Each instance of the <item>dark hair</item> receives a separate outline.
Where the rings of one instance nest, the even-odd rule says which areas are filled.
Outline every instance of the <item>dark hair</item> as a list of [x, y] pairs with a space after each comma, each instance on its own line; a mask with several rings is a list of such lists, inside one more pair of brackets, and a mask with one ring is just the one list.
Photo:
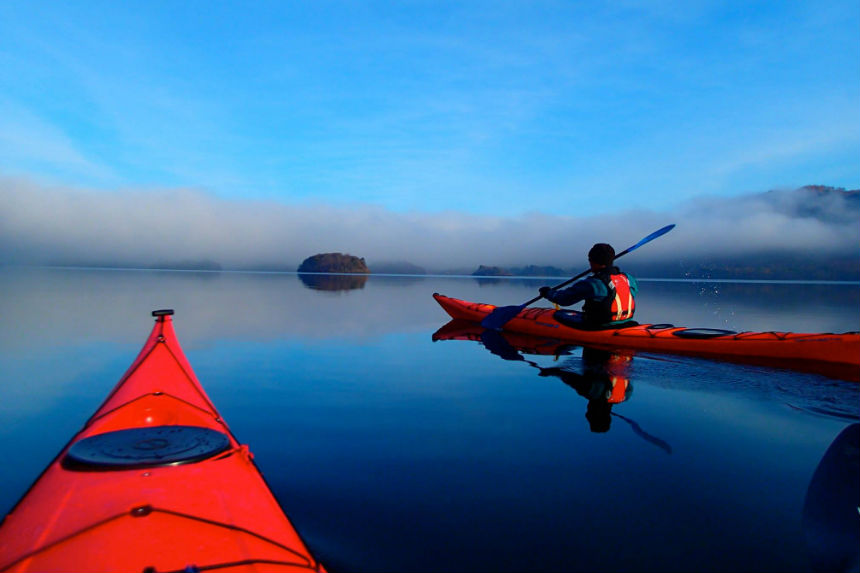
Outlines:
[[615, 258], [615, 251], [611, 245], [604, 243], [596, 243], [590, 250], [588, 254], [588, 261], [608, 266], [612, 264]]

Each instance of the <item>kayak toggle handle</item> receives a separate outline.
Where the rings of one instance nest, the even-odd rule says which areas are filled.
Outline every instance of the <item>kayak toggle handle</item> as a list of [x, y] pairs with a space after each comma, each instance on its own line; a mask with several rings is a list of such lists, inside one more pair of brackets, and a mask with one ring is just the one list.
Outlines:
[[153, 509], [151, 505], [143, 505], [134, 508], [130, 511], [130, 515], [134, 517], [143, 517], [147, 516], [152, 513]]
[[174, 314], [174, 310], [172, 309], [162, 309], [158, 310], [154, 310], [152, 311], [152, 315], [153, 317], [157, 317], [170, 316]]

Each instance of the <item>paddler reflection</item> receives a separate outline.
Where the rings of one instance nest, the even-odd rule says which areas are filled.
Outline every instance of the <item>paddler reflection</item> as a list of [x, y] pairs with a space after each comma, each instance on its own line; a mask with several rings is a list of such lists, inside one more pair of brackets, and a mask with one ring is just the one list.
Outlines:
[[[480, 342], [490, 352], [506, 360], [523, 362], [538, 370], [541, 377], [557, 377], [588, 401], [585, 416], [592, 432], [603, 433], [608, 431], [614, 417], [623, 420], [637, 436], [668, 453], [672, 454], [672, 448], [667, 442], [644, 431], [636, 421], [613, 411], [613, 407], [630, 399], [634, 388], [630, 378], [632, 354], [584, 348], [580, 360], [574, 354], [577, 347], [560, 341], [516, 333], [485, 329], [474, 323], [455, 319], [444, 325], [433, 334], [433, 340], [468, 340]], [[567, 356], [572, 357], [558, 367], [542, 367], [534, 361], [526, 359], [523, 354], [554, 357]]]
[[[530, 340], [528, 346], [511, 344], [499, 331], [484, 329], [479, 334], [479, 340], [490, 352], [507, 360], [522, 361], [539, 370], [539, 377], [557, 377], [588, 401], [585, 416], [593, 433], [604, 433], [610, 429], [613, 414], [612, 410], [613, 406], [629, 399], [634, 389], [628, 375], [633, 355], [584, 347], [582, 351], [581, 366], [576, 368], [575, 360], [571, 360], [559, 367], [543, 367], [532, 361], [525, 359], [517, 348], [527, 348], [533, 353], [562, 355], [571, 353], [569, 345], [549, 344], [539, 345], [538, 339]], [[638, 425], [625, 418], [633, 427], [635, 432]]]
[[629, 399], [632, 394], [633, 389], [629, 376], [629, 367], [633, 356], [585, 347], [582, 351], [582, 366], [580, 372], [573, 371], [564, 366], [547, 368], [539, 367], [539, 376], [544, 377], [554, 376], [560, 379], [588, 401], [585, 416], [592, 432], [600, 433], [607, 432], [611, 426], [613, 406]]
[[[635, 434], [669, 454], [673, 453], [671, 446], [665, 441], [644, 431], [636, 421], [612, 411], [613, 406], [630, 399], [633, 389], [630, 377], [632, 354], [606, 351], [587, 347], [582, 348], [581, 367], [577, 370], [567, 366], [544, 368], [522, 356], [517, 348], [525, 349], [536, 354], [553, 354], [557, 356], [571, 353], [571, 346], [531, 337], [525, 347], [518, 344], [516, 348], [498, 331], [485, 329], [481, 332], [479, 338], [483, 345], [491, 352], [505, 359], [522, 361], [539, 370], [539, 376], [546, 377], [553, 376], [558, 378], [588, 400], [585, 416], [593, 433], [604, 433], [609, 431], [613, 417], [621, 419], [629, 425]], [[433, 336], [437, 339], [445, 338], [444, 327]], [[447, 327], [454, 326], [453, 320]]]

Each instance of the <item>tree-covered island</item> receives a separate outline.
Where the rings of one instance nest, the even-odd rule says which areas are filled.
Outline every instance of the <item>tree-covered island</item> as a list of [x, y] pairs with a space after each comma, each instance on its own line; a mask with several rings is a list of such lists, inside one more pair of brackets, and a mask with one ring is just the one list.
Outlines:
[[365, 262], [366, 259], [343, 253], [336, 252], [332, 253], [320, 253], [307, 258], [299, 265], [297, 272], [302, 273], [345, 273], [368, 274], [370, 271]]

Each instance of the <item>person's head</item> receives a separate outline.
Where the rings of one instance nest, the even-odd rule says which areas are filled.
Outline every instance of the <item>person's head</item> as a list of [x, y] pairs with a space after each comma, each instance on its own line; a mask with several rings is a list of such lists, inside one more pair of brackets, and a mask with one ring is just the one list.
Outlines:
[[615, 258], [615, 251], [611, 245], [604, 243], [597, 243], [589, 250], [588, 257], [589, 262], [593, 268], [600, 268], [612, 266]]
[[591, 432], [596, 433], [604, 433], [609, 431], [611, 424], [611, 407], [613, 406], [604, 400], [590, 400], [587, 405], [585, 417], [588, 420]]

